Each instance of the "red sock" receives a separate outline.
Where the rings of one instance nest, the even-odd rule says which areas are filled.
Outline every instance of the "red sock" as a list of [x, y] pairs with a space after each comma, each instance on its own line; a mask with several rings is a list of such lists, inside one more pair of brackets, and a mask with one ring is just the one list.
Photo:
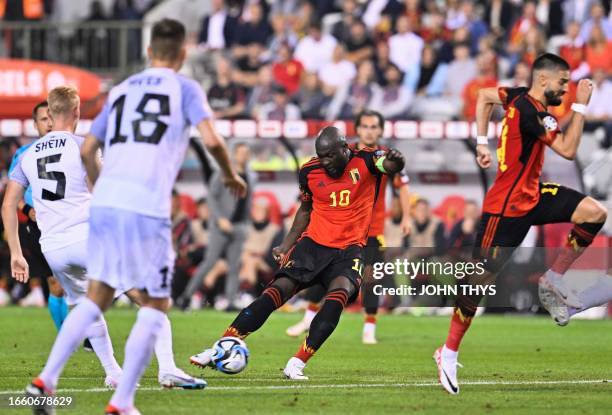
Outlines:
[[307, 310], [310, 311], [315, 312], [315, 313], [319, 311], [320, 307], [319, 308], [319, 303], [309, 302], [308, 307], [307, 305]]
[[453, 351], [458, 351], [460, 343], [462, 339], [469, 327], [472, 321], [472, 317], [465, 317], [461, 311], [461, 309], [456, 307], [452, 316], [451, 322], [447, 339], [445, 343], [447, 348]]
[[301, 360], [306, 363], [311, 357], [315, 354], [316, 350], [306, 344], [306, 339], [302, 344], [297, 352], [294, 356], [295, 357]]
[[376, 315], [367, 314], [365, 318], [365, 323], [369, 323], [376, 324]]
[[585, 249], [593, 240], [594, 236], [578, 226], [576, 224], [570, 232], [564, 246], [563, 247], [552, 265], [551, 270], [562, 275], [568, 270], [576, 259], [582, 254]]

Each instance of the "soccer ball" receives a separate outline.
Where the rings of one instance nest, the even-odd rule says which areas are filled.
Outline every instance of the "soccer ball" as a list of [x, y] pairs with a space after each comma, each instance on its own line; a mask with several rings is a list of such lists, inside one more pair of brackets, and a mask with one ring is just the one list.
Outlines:
[[213, 346], [214, 353], [213, 362], [217, 370], [227, 374], [235, 374], [239, 373], [245, 369], [247, 365], [249, 356], [249, 351], [244, 341], [236, 337], [223, 337], [216, 342]]

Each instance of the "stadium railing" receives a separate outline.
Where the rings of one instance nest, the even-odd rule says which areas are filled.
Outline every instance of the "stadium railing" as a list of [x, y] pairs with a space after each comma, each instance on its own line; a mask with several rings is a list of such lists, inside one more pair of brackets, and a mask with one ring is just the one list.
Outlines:
[[12, 22], [0, 21], [0, 57], [27, 59], [55, 62], [84, 68], [100, 74], [115, 74], [129, 72], [134, 67], [142, 64], [142, 33], [143, 23], [139, 21], [116, 21], [112, 20], [75, 23], [59, 23], [50, 21], [36, 22]]

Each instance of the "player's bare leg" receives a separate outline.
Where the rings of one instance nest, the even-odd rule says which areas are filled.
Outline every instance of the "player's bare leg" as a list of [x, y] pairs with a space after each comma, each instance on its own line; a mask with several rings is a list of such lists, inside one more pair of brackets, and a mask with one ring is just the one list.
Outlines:
[[308, 377], [302, 373], [308, 361], [323, 344], [336, 328], [343, 310], [349, 300], [353, 295], [357, 289], [348, 277], [339, 276], [332, 281], [329, 286], [321, 308], [312, 321], [308, 335], [294, 356], [289, 359], [283, 372], [286, 378], [293, 380], [308, 380]]
[[584, 306], [576, 293], [566, 287], [563, 281], [562, 277], [575, 261], [592, 242], [594, 238], [604, 225], [607, 217], [607, 211], [605, 207], [591, 197], [585, 197], [578, 205], [571, 217], [571, 221], [574, 225], [568, 236], [564, 246], [551, 267], [540, 280], [538, 290], [540, 301], [560, 327], [568, 324], [570, 315], [567, 306], [581, 310]]

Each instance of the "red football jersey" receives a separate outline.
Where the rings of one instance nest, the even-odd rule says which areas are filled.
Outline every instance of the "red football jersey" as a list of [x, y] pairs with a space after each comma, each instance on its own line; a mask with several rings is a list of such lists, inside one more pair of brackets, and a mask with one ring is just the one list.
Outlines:
[[[386, 216], [386, 194], [387, 186], [390, 177], [387, 175], [383, 175], [381, 181], [378, 196], [374, 207], [374, 211], [372, 221], [368, 235], [368, 237], [376, 237], [384, 234], [384, 224]], [[409, 178], [405, 173], [401, 172], [394, 175], [391, 182], [393, 189], [398, 189], [409, 183]], [[380, 145], [375, 148], [369, 148], [365, 147], [360, 150], [363, 151], [373, 152], [375, 156], [380, 152], [386, 153], [389, 149], [387, 146]], [[358, 151], [358, 143], [350, 144], [350, 148], [355, 151]]]
[[527, 88], [499, 88], [499, 96], [507, 113], [502, 124], [502, 130], [497, 149], [498, 171], [493, 185], [486, 194], [482, 210], [487, 213], [513, 217], [523, 216], [531, 210], [539, 201], [539, 183], [544, 159], [545, 145], [551, 145], [559, 132], [558, 123], [555, 117], [548, 113], [542, 103], [529, 96]]
[[342, 176], [337, 179], [331, 178], [325, 171], [316, 156], [300, 168], [299, 179], [302, 202], [312, 200], [313, 206], [309, 224], [303, 235], [312, 239], [317, 243], [324, 246], [335, 248], [344, 248], [356, 244], [364, 246], [366, 242], [380, 185], [383, 175], [375, 166], [376, 158], [375, 152], [369, 151], [352, 151], [350, 160]]

